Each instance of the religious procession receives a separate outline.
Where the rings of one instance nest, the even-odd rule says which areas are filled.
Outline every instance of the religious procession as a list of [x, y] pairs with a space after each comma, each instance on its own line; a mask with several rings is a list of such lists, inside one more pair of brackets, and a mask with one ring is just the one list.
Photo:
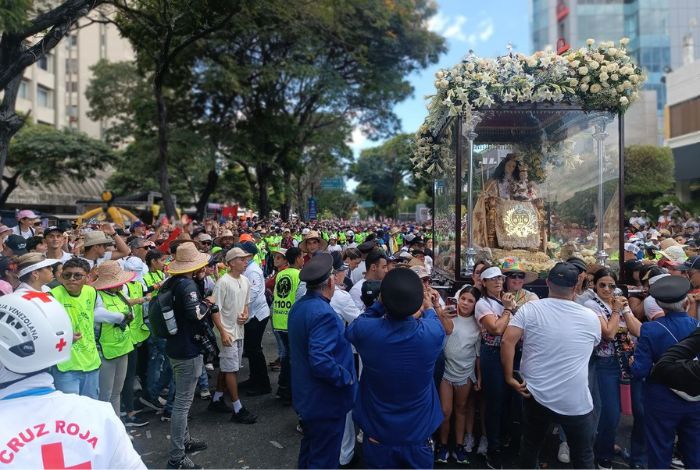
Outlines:
[[491, 468], [700, 468], [700, 164], [700, 89], [694, 45], [699, 8], [676, 0], [656, 6], [640, 0], [496, 0], [478, 12], [452, 0], [278, 2], [263, 1], [77, 0], [42, 2], [29, 0], [0, 6], [0, 358], [0, 468]]

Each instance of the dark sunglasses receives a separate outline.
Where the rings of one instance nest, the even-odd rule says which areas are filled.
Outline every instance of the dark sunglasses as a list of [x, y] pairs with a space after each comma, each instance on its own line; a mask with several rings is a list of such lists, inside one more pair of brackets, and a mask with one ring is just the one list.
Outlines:
[[525, 279], [525, 273], [516, 272], [514, 273], [509, 273], [508, 272], [507, 277], [511, 279], [516, 279], [520, 280]]
[[198, 243], [205, 245], [212, 245], [212, 241], [204, 240], [206, 241], [201, 241]]
[[605, 288], [612, 289], [616, 288], [616, 284], [614, 283], [599, 283], [598, 286], [600, 288]]
[[82, 273], [68, 272], [63, 272], [61, 276], [64, 280], [80, 280], [86, 277], [86, 275]]

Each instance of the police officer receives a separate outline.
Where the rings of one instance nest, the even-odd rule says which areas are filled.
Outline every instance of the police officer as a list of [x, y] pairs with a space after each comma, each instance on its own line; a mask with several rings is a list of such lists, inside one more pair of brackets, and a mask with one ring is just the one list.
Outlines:
[[74, 394], [64, 394], [54, 388], [52, 378], [48, 371], [52, 366], [70, 359], [73, 336], [71, 321], [60, 302], [45, 293], [24, 291], [0, 297], [0, 413], [3, 423], [0, 427], [0, 464], [3, 468], [117, 468], [142, 469], [146, 468], [133, 447], [123, 425], [109, 404]]
[[298, 464], [298, 468], [337, 468], [347, 413], [352, 407], [356, 389], [356, 379], [351, 346], [344, 336], [345, 324], [329, 304], [334, 293], [333, 258], [329, 253], [318, 253], [305, 264], [299, 275], [301, 281], [306, 282], [307, 292], [292, 307], [289, 313], [289, 332], [290, 358], [293, 364], [292, 374], [293, 404], [303, 423], [304, 435], [301, 443]]
[[277, 333], [283, 345], [283, 350], [280, 359], [280, 374], [278, 380], [278, 389], [277, 394], [282, 400], [285, 405], [291, 404], [291, 375], [289, 353], [288, 320], [289, 312], [295, 300], [300, 281], [299, 276], [300, 268], [303, 263], [302, 251], [296, 247], [291, 247], [285, 253], [285, 257], [289, 265], [277, 273], [273, 292], [272, 315], [272, 326]]
[[355, 421], [364, 432], [363, 451], [365, 465], [369, 468], [432, 468], [434, 458], [429, 436], [442, 424], [443, 416], [433, 376], [436, 361], [442, 349], [445, 332], [434, 309], [433, 301], [429, 293], [424, 293], [423, 282], [413, 270], [400, 268], [389, 271], [382, 281], [379, 300], [372, 305], [356, 320], [348, 326], [346, 336], [358, 351], [363, 365], [359, 396], [353, 410]]
[[631, 372], [635, 377], [648, 379], [644, 382], [644, 403], [648, 461], [648, 468], [670, 468], [675, 434], [679, 435], [679, 449], [686, 468], [700, 468], [700, 401], [690, 401], [680, 396], [665, 385], [648, 378], [651, 372], [653, 364], [658, 362], [667, 349], [691, 335], [697, 327], [697, 321], [685, 312], [684, 308], [690, 284], [686, 278], [675, 276], [667, 276], [656, 281], [649, 289], [650, 294], [664, 311], [665, 315], [649, 322], [643, 323], [631, 367]]

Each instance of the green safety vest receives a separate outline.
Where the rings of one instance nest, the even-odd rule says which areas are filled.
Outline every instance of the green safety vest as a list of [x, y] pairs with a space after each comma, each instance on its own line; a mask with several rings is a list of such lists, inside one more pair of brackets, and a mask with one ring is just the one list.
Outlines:
[[260, 266], [262, 266], [263, 260], [265, 259], [266, 253], [265, 243], [266, 242], [262, 241], [256, 244], [258, 251], [258, 252], [253, 258], [256, 263]]
[[[123, 331], [118, 325], [109, 323], [102, 323], [99, 339], [102, 349], [103, 356], [107, 359], [113, 359], [127, 354], [134, 349], [128, 324]], [[122, 313], [125, 317], [130, 311], [130, 306], [118, 295], [113, 295], [103, 291], [97, 291], [106, 309], [112, 312], [117, 312]]]
[[[150, 272], [150, 271], [144, 275], [144, 281], [149, 289], [154, 285], [164, 280], [165, 275], [162, 271], [158, 271]], [[150, 293], [152, 294], [152, 299], [157, 296], [158, 290], [154, 290]]]
[[79, 296], [72, 296], [61, 284], [51, 290], [53, 297], [63, 305], [72, 323], [73, 333], [81, 333], [81, 338], [72, 344], [70, 359], [57, 364], [58, 370], [62, 372], [75, 371], [89, 372], [98, 369], [102, 363], [96, 346], [94, 324], [94, 311], [97, 293], [95, 289], [89, 286], [84, 286]]
[[[128, 326], [133, 344], [139, 344], [146, 340], [150, 335], [150, 331], [148, 327], [144, 322], [143, 309], [144, 311], [143, 305], [137, 304], [132, 306], [134, 317], [132, 323]], [[130, 299], [139, 298], [144, 297], [143, 284], [137, 281], [138, 282], [128, 282], [127, 285]]]
[[298, 286], [300, 282], [299, 275], [300, 270], [295, 268], [287, 268], [277, 274], [275, 282], [272, 306], [272, 325], [274, 330], [287, 331], [288, 319], [289, 311], [294, 303]]
[[338, 240], [340, 244], [345, 244], [346, 242], [346, 237], [345, 232], [341, 231], [342, 232], [338, 232]]

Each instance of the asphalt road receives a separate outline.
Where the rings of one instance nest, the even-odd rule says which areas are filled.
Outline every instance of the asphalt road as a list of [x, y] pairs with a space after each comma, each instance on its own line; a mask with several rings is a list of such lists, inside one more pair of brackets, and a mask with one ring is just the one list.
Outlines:
[[[207, 468], [295, 468], [301, 436], [296, 430], [297, 418], [292, 408], [283, 406], [273, 393], [262, 397], [242, 397], [242, 402], [249, 410], [258, 415], [257, 424], [247, 425], [229, 422], [230, 415], [207, 412], [208, 402], [196, 396], [191, 410], [190, 429], [191, 436], [205, 440], [209, 446], [207, 450], [190, 455], [194, 462]], [[149, 468], [164, 468], [168, 458], [170, 431], [170, 422], [160, 422], [160, 416], [150, 412], [143, 412], [142, 416], [150, 421], [149, 425], [130, 431], [134, 439], [134, 445]], [[570, 468], [570, 465], [560, 464], [556, 458], [558, 443], [556, 436], [551, 436], [541, 457], [542, 468]], [[277, 357], [275, 340], [269, 327], [264, 336], [263, 343], [267, 362]], [[619, 445], [623, 448], [629, 448], [629, 434], [631, 430], [631, 418], [623, 417], [618, 434]], [[485, 468], [485, 461], [479, 456], [474, 455], [469, 468]], [[509, 468], [516, 468], [515, 457], [507, 455], [503, 465]], [[248, 375], [247, 362], [244, 358], [244, 367], [239, 374], [239, 379], [244, 380]], [[270, 376], [275, 392], [278, 373], [270, 371]], [[615, 463], [616, 468], [628, 468], [619, 456]], [[215, 386], [216, 372], [209, 372], [210, 386]], [[437, 468], [465, 467], [453, 463], [445, 465], [438, 465]], [[362, 468], [361, 452], [359, 444], [356, 449], [360, 458], [356, 468]]]

